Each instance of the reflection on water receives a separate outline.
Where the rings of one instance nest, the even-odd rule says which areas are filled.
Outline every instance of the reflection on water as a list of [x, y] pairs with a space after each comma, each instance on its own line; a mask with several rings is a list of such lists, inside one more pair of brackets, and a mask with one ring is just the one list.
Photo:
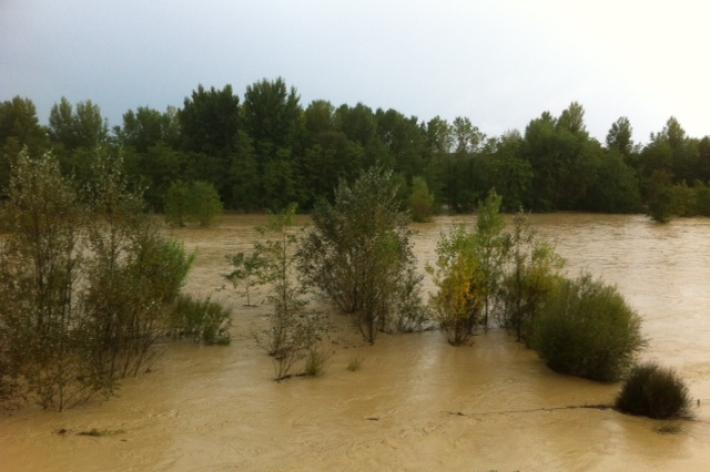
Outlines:
[[[341, 317], [334, 317], [339, 328], [324, 378], [298, 379], [278, 384], [271, 381], [271, 361], [256, 348], [249, 331], [262, 322], [266, 308], [246, 309], [231, 289], [223, 290], [220, 274], [226, 271], [224, 255], [245, 249], [254, 236], [253, 225], [264, 221], [264, 217], [230, 216], [215, 230], [188, 229], [173, 232], [198, 254], [187, 288], [195, 294], [210, 295], [235, 309], [234, 342], [229, 348], [201, 347], [188, 344], [168, 345], [151, 373], [125, 382], [119, 397], [58, 414], [27, 409], [0, 419], [0, 471], [320, 470], [703, 470], [710, 462], [710, 416], [705, 405], [697, 409], [698, 422], [682, 423], [680, 434], [658, 434], [658, 422], [598, 410], [516, 411], [558, 406], [609, 403], [618, 387], [553, 374], [530, 352], [497, 331], [475, 338], [472, 347], [450, 348], [438, 332], [381, 337], [375, 346], [363, 345]], [[710, 293], [706, 285], [710, 271], [710, 219], [684, 219], [665, 226], [650, 224], [644, 217], [573, 214], [533, 215], [533, 227], [556, 244], [559, 253], [566, 258], [569, 275], [585, 269], [615, 284], [644, 318], [643, 332], [652, 342], [643, 356], [675, 366], [688, 381], [693, 395], [710, 403]], [[456, 223], [473, 224], [472, 217], [439, 217], [432, 223], [415, 225], [415, 250], [421, 266], [433, 259], [437, 234]], [[58, 428], [122, 430], [126, 433], [103, 438], [53, 435]], [[364, 360], [360, 371], [348, 372], [345, 365], [356, 356]]]

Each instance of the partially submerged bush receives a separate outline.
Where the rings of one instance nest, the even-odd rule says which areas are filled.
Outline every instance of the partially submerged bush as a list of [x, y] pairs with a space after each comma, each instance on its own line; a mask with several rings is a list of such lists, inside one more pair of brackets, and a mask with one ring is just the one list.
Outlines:
[[8, 231], [0, 243], [0, 339], [7, 370], [5, 380], [6, 386], [20, 378], [36, 400], [45, 408], [54, 407], [61, 410], [64, 406], [79, 400], [83, 389], [76, 380], [83, 370], [84, 362], [76, 328], [81, 322], [81, 309], [72, 297], [79, 273], [79, 242], [82, 219], [76, 190], [62, 177], [58, 162], [49, 154], [35, 161], [22, 151], [13, 165], [9, 188], [9, 199], [2, 208], [2, 227]]
[[[300, 268], [308, 283], [320, 288], [343, 312], [354, 314], [358, 325], [365, 339], [373, 344], [378, 332], [401, 325], [398, 309], [405, 307], [410, 311], [418, 299], [418, 279], [409, 276], [409, 283], [403, 283], [414, 265], [408, 214], [402, 210], [396, 180], [391, 172], [373, 168], [361, 175], [352, 185], [342, 181], [336, 190], [334, 204], [322, 203], [313, 212], [313, 225], [299, 253]], [[405, 304], [399, 303], [404, 296], [410, 300]]]
[[313, 354], [317, 349], [328, 328], [327, 319], [322, 313], [309, 309], [307, 301], [303, 299], [306, 289], [298, 278], [295, 269], [296, 260], [293, 253], [299, 239], [292, 232], [293, 220], [295, 213], [295, 206], [291, 206], [279, 215], [274, 215], [267, 226], [259, 229], [264, 239], [255, 245], [255, 250], [263, 262], [259, 272], [261, 284], [270, 284], [270, 291], [266, 299], [274, 307], [269, 317], [270, 325], [256, 340], [268, 351], [274, 361], [275, 381], [290, 377], [290, 372], [294, 364], [309, 354], [312, 362], [310, 366], [311, 370], [315, 367]]
[[304, 372], [305, 375], [315, 377], [322, 375], [324, 371], [326, 363], [328, 359], [328, 354], [324, 350], [317, 348], [309, 350], [306, 356]]
[[467, 231], [463, 226], [459, 226], [448, 234], [442, 235], [437, 245], [437, 255], [436, 268], [430, 267], [426, 268], [432, 275], [438, 291], [430, 298], [434, 313], [434, 318], [447, 333], [448, 342], [453, 345], [462, 345], [468, 341], [479, 318], [484, 297], [483, 280], [475, 249], [475, 236]]
[[362, 366], [362, 359], [359, 357], [353, 357], [348, 363], [346, 367], [347, 371], [354, 372], [359, 370]]
[[426, 180], [421, 177], [415, 177], [412, 179], [411, 192], [409, 199], [409, 207], [413, 221], [418, 222], [426, 222], [430, 220], [434, 207], [434, 196], [429, 190]]
[[218, 303], [214, 302], [209, 299], [198, 300], [186, 295], [179, 295], [171, 316], [169, 327], [170, 334], [174, 337], [182, 337], [189, 338], [196, 342], [201, 342], [209, 345], [216, 344], [225, 345], [230, 343], [231, 339], [229, 331], [231, 324], [231, 312]]
[[606, 285], [586, 274], [577, 279], [561, 281], [548, 297], [541, 313], [533, 322], [532, 345], [549, 367], [556, 371], [600, 381], [613, 381], [621, 377], [631, 365], [635, 355], [645, 344], [640, 332], [640, 318], [626, 303], [615, 287]]
[[671, 369], [661, 367], [653, 363], [647, 363], [633, 368], [624, 383], [621, 391], [616, 400], [616, 408], [622, 412], [634, 415], [646, 416], [657, 419], [668, 419], [688, 416], [691, 403], [687, 387], [681, 378]]
[[164, 205], [166, 218], [172, 225], [183, 226], [191, 222], [197, 223], [201, 226], [210, 226], [222, 212], [222, 204], [217, 191], [212, 184], [201, 181], [189, 183], [178, 181], [172, 183], [166, 193]]
[[6, 369], [0, 373], [0, 381], [8, 385], [22, 385], [17, 395], [36, 400], [44, 408], [62, 409], [85, 399], [95, 393], [112, 394], [123, 376], [136, 374], [153, 353], [153, 342], [164, 333], [167, 314], [179, 293], [191, 262], [182, 247], [161, 237], [145, 216], [140, 195], [130, 191], [123, 176], [121, 160], [97, 155], [90, 176], [79, 193], [73, 183], [64, 178], [55, 159], [48, 155], [35, 160], [22, 153], [14, 164], [9, 197], [2, 214], [2, 225], [8, 232], [0, 242], [0, 351], [0, 362]]
[[507, 254], [510, 260], [509, 267], [497, 290], [503, 309], [500, 314], [501, 324], [516, 335], [517, 340], [530, 344], [530, 329], [533, 322], [538, 315], [546, 298], [559, 280], [559, 271], [563, 265], [563, 261], [548, 243], [538, 237], [530, 227], [522, 214], [517, 214], [513, 221], [513, 231], [509, 234]]
[[251, 307], [251, 297], [250, 289], [258, 284], [261, 277], [261, 271], [264, 265], [264, 260], [258, 252], [253, 252], [249, 254], [240, 251], [237, 255], [226, 256], [232, 267], [232, 271], [224, 276], [228, 281], [230, 281], [235, 289], [241, 287], [246, 298], [246, 306]]

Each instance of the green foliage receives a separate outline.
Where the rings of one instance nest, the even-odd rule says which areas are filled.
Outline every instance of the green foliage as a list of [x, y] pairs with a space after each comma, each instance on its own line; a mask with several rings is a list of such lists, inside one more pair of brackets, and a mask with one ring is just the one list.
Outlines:
[[6, 197], [10, 174], [10, 165], [24, 148], [30, 156], [39, 156], [48, 150], [49, 142], [46, 130], [40, 125], [33, 102], [28, 99], [16, 96], [11, 100], [0, 102], [0, 198]]
[[81, 321], [81, 310], [74, 298], [74, 287], [78, 277], [80, 228], [82, 217], [76, 192], [61, 175], [57, 160], [48, 155], [33, 161], [26, 152], [21, 152], [13, 166], [9, 189], [9, 199], [3, 208], [1, 225], [7, 232], [0, 247], [0, 297], [3, 301], [0, 311], [0, 339], [9, 374], [25, 383], [29, 391], [42, 407], [60, 409], [81, 399], [82, 389], [76, 380], [85, 366], [78, 347], [80, 339], [75, 328]]
[[633, 150], [632, 127], [627, 117], [620, 117], [617, 121], [613, 123], [606, 137], [606, 141], [608, 149], [615, 150], [623, 156], [630, 156]]
[[140, 194], [131, 192], [122, 170], [122, 161], [98, 155], [94, 160], [90, 180], [79, 193], [61, 174], [58, 161], [48, 155], [33, 160], [23, 151], [14, 165], [8, 201], [2, 212], [2, 226], [7, 232], [0, 244], [0, 339], [0, 379], [3, 385], [20, 386], [15, 395], [34, 399], [43, 407], [61, 409], [81, 401], [98, 392], [108, 395], [114, 393], [122, 376], [136, 374], [154, 352], [152, 345], [164, 332], [168, 314], [180, 291], [191, 262], [181, 246], [162, 238], [144, 215]]
[[222, 204], [219, 196], [214, 186], [206, 182], [198, 181], [193, 183], [191, 191], [190, 206], [190, 213], [193, 217], [201, 226], [206, 227], [212, 225], [216, 219], [222, 212]]
[[505, 223], [500, 211], [502, 199], [493, 189], [484, 201], [479, 204], [477, 217], [474, 250], [481, 281], [480, 292], [483, 303], [483, 325], [487, 330], [489, 321], [489, 315], [498, 295], [504, 274], [504, 265], [506, 261], [509, 249], [509, 239], [503, 232]]
[[434, 198], [430, 192], [426, 182], [422, 177], [415, 177], [412, 181], [412, 186], [409, 201], [409, 207], [411, 212], [412, 218], [415, 222], [424, 222], [429, 221], [433, 212]]
[[634, 415], [646, 416], [657, 419], [664, 419], [686, 417], [690, 414], [690, 399], [687, 387], [682, 379], [671, 369], [662, 368], [653, 362], [633, 367], [625, 381], [615, 403], [616, 408], [622, 412]]
[[172, 224], [179, 226], [184, 226], [189, 222], [194, 222], [204, 227], [210, 226], [222, 212], [222, 205], [217, 192], [213, 186], [207, 182], [197, 181], [190, 184], [178, 181], [170, 185], [166, 194], [165, 205], [166, 219]]
[[272, 216], [267, 226], [258, 229], [263, 238], [255, 245], [255, 253], [260, 261], [259, 279], [261, 284], [270, 286], [267, 300], [272, 306], [269, 326], [257, 339], [272, 357], [274, 362], [275, 380], [281, 380], [289, 377], [293, 364], [307, 356], [312, 362], [317, 360], [313, 356], [328, 329], [327, 320], [323, 314], [310, 309], [304, 297], [306, 290], [305, 286], [298, 280], [294, 253], [299, 243], [297, 236], [293, 234], [293, 222], [296, 209], [295, 205], [291, 205], [281, 213]]
[[317, 206], [313, 216], [313, 227], [308, 233], [299, 254], [300, 268], [307, 282], [319, 288], [344, 312], [354, 314], [364, 338], [373, 344], [378, 331], [392, 329], [397, 325], [410, 324], [402, 316], [400, 300], [407, 296], [407, 312], [422, 313], [415, 308], [418, 298], [418, 281], [410, 271], [414, 264], [407, 214], [401, 210], [393, 173], [377, 168], [372, 168], [360, 176], [352, 185], [341, 181], [332, 204], [324, 202]]
[[517, 214], [513, 221], [513, 229], [507, 238], [507, 248], [509, 259], [509, 267], [504, 275], [498, 290], [498, 296], [502, 305], [501, 318], [501, 324], [510, 331], [514, 332], [518, 341], [530, 342], [530, 326], [538, 315], [547, 296], [556, 284], [563, 261], [548, 243], [540, 239], [531, 228], [522, 214]]
[[53, 142], [60, 144], [64, 150], [71, 151], [79, 148], [94, 149], [106, 142], [108, 131], [106, 123], [101, 114], [100, 108], [89, 100], [77, 103], [75, 108], [64, 96], [60, 102], [52, 107], [49, 119], [49, 134]]
[[614, 381], [621, 377], [631, 365], [635, 355], [645, 344], [640, 332], [641, 320], [614, 287], [606, 285], [588, 275], [584, 275], [575, 280], [562, 280], [548, 297], [541, 313], [533, 320], [532, 345], [549, 367], [556, 371], [600, 381]]
[[[363, 104], [337, 106], [317, 99], [303, 109], [298, 92], [281, 78], [259, 81], [246, 87], [242, 101], [229, 84], [220, 88], [197, 86], [178, 109], [170, 107], [164, 112], [142, 107], [125, 112], [122, 125], [110, 134], [98, 106], [89, 101], [73, 104], [64, 98], [51, 109], [48, 128], [40, 127], [32, 101], [16, 97], [0, 104], [0, 195], [6, 195], [10, 163], [25, 145], [35, 158], [52, 147], [65, 175], [72, 175], [83, 184], [91, 178], [90, 170], [97, 151], [112, 153], [122, 150], [132, 185], [146, 187], [146, 200], [153, 210], [161, 211], [172, 181], [203, 181], [212, 185], [226, 208], [244, 211], [276, 210], [293, 201], [308, 212], [322, 199], [333, 201], [333, 187], [341, 180], [351, 181], [366, 169], [378, 165], [415, 184], [415, 176], [425, 180], [435, 202], [450, 211], [469, 212], [494, 188], [503, 198], [504, 210], [634, 212], [646, 209], [663, 221], [679, 211], [678, 216], [701, 214], [696, 207], [682, 206], [683, 181], [697, 194], [697, 184], [710, 182], [710, 137], [691, 139], [674, 117], [644, 147], [634, 143], [632, 126], [625, 116], [612, 123], [604, 146], [586, 132], [583, 107], [574, 101], [556, 117], [547, 111], [529, 122], [523, 133], [516, 131], [489, 138], [466, 117], [457, 117], [450, 123], [437, 116], [425, 122], [391, 109], [372, 109]], [[430, 199], [417, 189], [410, 204], [422, 208], [425, 219]], [[653, 177], [658, 172], [666, 174], [668, 189], [657, 190]], [[409, 192], [402, 187], [402, 196], [409, 199]], [[415, 207], [412, 216], [420, 218]]]
[[437, 244], [437, 254], [436, 267], [427, 267], [433, 278], [437, 291], [431, 298], [431, 303], [434, 313], [434, 318], [447, 333], [448, 342], [453, 345], [460, 345], [465, 344], [473, 333], [473, 329], [479, 319], [485, 295], [485, 280], [476, 251], [476, 242], [475, 235], [466, 231], [465, 227], [460, 226], [442, 235]]
[[229, 329], [231, 325], [231, 312], [218, 303], [214, 302], [209, 299], [198, 300], [186, 295], [179, 295], [169, 320], [168, 328], [171, 335], [178, 338], [189, 338], [196, 342], [201, 342], [208, 345], [218, 344], [223, 345], [229, 344], [231, 340]]
[[225, 274], [224, 277], [233, 284], [234, 288], [241, 286], [243, 289], [243, 293], [247, 301], [246, 306], [255, 306], [251, 304], [250, 289], [259, 284], [262, 277], [261, 270], [263, 269], [265, 262], [262, 256], [259, 252], [254, 252], [247, 254], [241, 251], [238, 255], [226, 256], [233, 269], [229, 274]]
[[647, 187], [648, 214], [658, 223], [664, 223], [668, 222], [672, 215], [673, 207], [673, 198], [670, 180], [670, 176], [667, 172], [661, 171], [655, 171], [648, 182]]

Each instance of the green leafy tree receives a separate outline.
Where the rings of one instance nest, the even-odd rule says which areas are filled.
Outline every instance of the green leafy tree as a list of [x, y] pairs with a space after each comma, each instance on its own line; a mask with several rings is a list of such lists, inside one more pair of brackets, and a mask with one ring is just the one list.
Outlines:
[[519, 214], [514, 217], [512, 231], [508, 237], [510, 265], [505, 275], [500, 288], [500, 299], [503, 305], [503, 309], [501, 313], [501, 323], [505, 328], [514, 333], [518, 341], [530, 342], [530, 330], [533, 322], [539, 314], [548, 294], [552, 291], [559, 277], [559, 271], [562, 267], [564, 262], [547, 242], [541, 240], [531, 228], [523, 215]]
[[190, 185], [184, 182], [176, 181], [171, 184], [166, 193], [164, 205], [166, 218], [171, 224], [182, 227], [186, 225], [189, 218], [190, 208], [189, 209], [190, 191]]
[[269, 284], [270, 291], [266, 298], [273, 308], [270, 314], [270, 326], [258, 340], [265, 347], [274, 360], [275, 380], [282, 380], [290, 376], [291, 369], [298, 360], [313, 356], [327, 331], [327, 321], [323, 314], [308, 308], [308, 304], [304, 298], [306, 287], [299, 281], [296, 266], [297, 260], [294, 254], [299, 242], [292, 229], [296, 209], [295, 205], [291, 205], [283, 212], [272, 217], [268, 225], [259, 229], [263, 239], [255, 245], [255, 253], [260, 265], [259, 273], [262, 284]]
[[482, 300], [483, 314], [482, 324], [488, 330], [489, 317], [492, 307], [497, 298], [504, 273], [504, 268], [509, 248], [509, 238], [504, 233], [505, 222], [500, 212], [502, 198], [492, 190], [485, 200], [479, 204], [476, 223], [475, 242], [474, 248], [477, 261], [477, 269], [480, 273], [479, 296]]
[[78, 148], [94, 149], [106, 143], [108, 136], [108, 128], [105, 120], [102, 116], [100, 107], [89, 100], [77, 103], [75, 107], [63, 96], [59, 103], [54, 105], [50, 111], [49, 124], [49, 134], [53, 141], [61, 146], [65, 151], [72, 151]]
[[24, 148], [30, 156], [36, 157], [47, 151], [49, 143], [46, 131], [39, 123], [34, 103], [29, 99], [16, 96], [10, 100], [0, 102], [0, 197], [7, 195], [11, 164]]
[[80, 340], [74, 328], [79, 323], [81, 314], [74, 290], [80, 262], [80, 229], [82, 217], [76, 192], [61, 175], [57, 160], [49, 155], [34, 161], [23, 150], [13, 165], [9, 191], [9, 199], [2, 211], [2, 226], [7, 232], [0, 247], [0, 292], [3, 302], [0, 312], [0, 338], [3, 342], [3, 353], [12, 369], [43, 408], [60, 409], [82, 399], [83, 390], [76, 380], [83, 370], [83, 358], [76, 350]]
[[433, 212], [434, 198], [430, 192], [426, 182], [422, 177], [414, 177], [412, 181], [412, 187], [409, 199], [409, 206], [413, 220], [417, 222], [426, 222], [430, 219]]
[[478, 324], [485, 297], [485, 281], [476, 252], [476, 236], [468, 232], [462, 225], [441, 237], [437, 244], [437, 251], [436, 267], [426, 267], [432, 277], [437, 290], [430, 300], [434, 314], [434, 318], [446, 332], [449, 344], [457, 346], [467, 343], [473, 333], [474, 326]]
[[192, 184], [190, 194], [189, 202], [190, 214], [194, 220], [198, 222], [200, 226], [206, 227], [212, 225], [215, 221], [222, 213], [222, 204], [218, 193], [214, 186], [209, 183], [200, 181], [197, 181]]
[[421, 310], [410, 309], [417, 306], [418, 281], [411, 270], [414, 264], [407, 213], [402, 211], [397, 195], [398, 189], [393, 173], [375, 167], [365, 172], [352, 184], [341, 181], [336, 191], [334, 204], [323, 202], [314, 210], [313, 224], [300, 251], [300, 268], [307, 282], [319, 288], [344, 312], [354, 314], [364, 338], [373, 344], [379, 331], [409, 323], [409, 320], [401, 320], [400, 302], [405, 295], [410, 302], [408, 312], [421, 314]]
[[241, 286], [243, 289], [243, 293], [246, 298], [246, 307], [256, 306], [251, 304], [250, 289], [259, 284], [263, 276], [261, 272], [264, 266], [265, 262], [262, 256], [259, 252], [253, 252], [249, 254], [242, 252], [235, 255], [227, 257], [233, 270], [224, 277], [233, 284], [234, 288]]
[[673, 200], [670, 174], [663, 171], [655, 171], [647, 183], [647, 191], [648, 213], [654, 221], [661, 223], [665, 223], [669, 221], [672, 215], [673, 207]]
[[631, 155], [634, 144], [632, 138], [633, 129], [628, 118], [626, 117], [621, 117], [613, 123], [606, 137], [607, 148], [610, 150], [615, 150], [623, 156], [627, 157]]
[[212, 225], [217, 217], [222, 213], [222, 205], [216, 189], [210, 183], [199, 181], [193, 182], [189, 184], [178, 181], [173, 183], [167, 190], [165, 203], [166, 219], [171, 223], [178, 226], [184, 226], [189, 222], [194, 222], [204, 227]]

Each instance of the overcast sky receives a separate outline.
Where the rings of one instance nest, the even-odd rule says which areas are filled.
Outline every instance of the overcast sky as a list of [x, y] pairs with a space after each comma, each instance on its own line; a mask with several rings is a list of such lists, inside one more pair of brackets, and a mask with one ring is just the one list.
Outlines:
[[692, 136], [710, 135], [710, 1], [563, 0], [507, 1], [323, 0], [187, 1], [151, 0], [0, 0], [0, 100], [19, 94], [34, 99], [42, 122], [46, 122], [51, 105], [64, 95], [72, 101], [91, 99], [99, 104], [112, 125], [120, 124], [122, 112], [145, 104], [159, 109], [180, 104], [197, 84], [221, 86], [230, 82], [241, 96], [247, 85], [259, 79], [281, 76], [298, 89], [304, 105], [319, 97], [337, 104], [363, 102], [372, 107], [392, 108], [420, 118], [467, 116], [487, 134], [497, 134], [512, 128], [523, 129], [529, 120], [547, 109], [556, 115], [574, 99], [585, 105], [588, 130], [602, 140], [612, 121], [621, 115], [630, 117], [636, 140], [647, 141], [650, 132], [660, 130], [668, 117], [674, 115]]

